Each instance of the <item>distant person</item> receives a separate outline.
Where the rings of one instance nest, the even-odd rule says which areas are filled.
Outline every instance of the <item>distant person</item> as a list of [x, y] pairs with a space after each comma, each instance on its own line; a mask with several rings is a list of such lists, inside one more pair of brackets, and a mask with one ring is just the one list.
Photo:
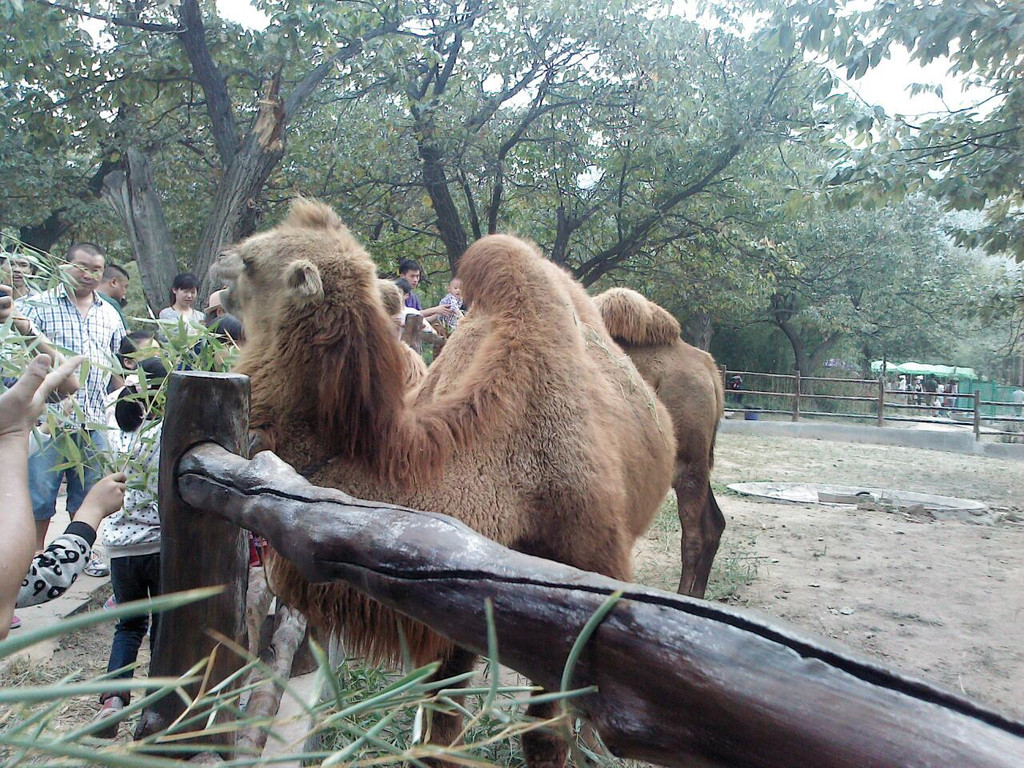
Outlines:
[[404, 300], [403, 305], [399, 319], [399, 327], [404, 329], [407, 318], [413, 315], [418, 315], [423, 317], [422, 333], [436, 334], [436, 330], [432, 326], [425, 317], [425, 313], [416, 308], [409, 305], [409, 298], [412, 293], [412, 286], [406, 278], [400, 277], [394, 281], [396, 286], [402, 291]]
[[455, 316], [455, 310], [448, 306], [440, 305], [423, 310], [419, 296], [415, 290], [418, 286], [422, 277], [422, 269], [420, 264], [412, 259], [404, 259], [400, 262], [399, 269], [400, 279], [404, 279], [410, 284], [410, 290], [405, 300], [405, 306], [418, 311], [428, 320], [441, 316], [449, 318]]
[[454, 277], [449, 281], [448, 292], [439, 302], [439, 306], [444, 306], [449, 307], [454, 310], [454, 314], [450, 316], [440, 315], [440, 325], [449, 337], [456, 330], [459, 320], [464, 316], [464, 305], [462, 300], [461, 281], [459, 277]]
[[1024, 412], [1024, 390], [1019, 386], [1012, 392], [1012, 400], [1014, 403], [1014, 412], [1016, 417], [1021, 417]]
[[32, 261], [26, 256], [17, 253], [3, 252], [2, 272], [0, 270], [0, 283], [4, 284], [9, 290], [10, 296], [15, 300], [21, 299], [29, 295], [32, 291], [30, 279], [34, 273]]
[[946, 389], [946, 396], [944, 399], [944, 403], [947, 414], [950, 418], [954, 417], [954, 410], [957, 405], [957, 396], [959, 392], [959, 383], [957, 379], [953, 379], [948, 382]]
[[[43, 550], [50, 519], [54, 516], [59, 489], [63, 480], [67, 482], [67, 511], [72, 518], [88, 492], [103, 474], [103, 455], [107, 449], [105, 430], [105, 398], [110, 385], [120, 386], [120, 375], [111, 372], [119, 369], [115, 357], [126, 330], [118, 312], [99, 296], [95, 289], [101, 281], [106, 261], [104, 251], [97, 245], [90, 243], [75, 243], [67, 250], [65, 271], [69, 282], [25, 301], [23, 307], [24, 316], [56, 346], [88, 357], [90, 365], [77, 393], [77, 409], [71, 413], [58, 413], [60, 435], [52, 435], [29, 458], [29, 471], [34, 513], [37, 524], [37, 550]], [[87, 575], [105, 575], [110, 571], [94, 554], [94, 560], [86, 569]], [[66, 446], [73, 442], [81, 461], [68, 466]]]
[[[923, 398], [925, 404], [933, 408], [941, 404], [941, 398], [937, 397], [940, 386], [938, 381], [934, 374], [928, 374], [923, 381], [922, 387], [924, 395]], [[933, 415], [939, 415], [937, 409]]]
[[[138, 368], [145, 371], [150, 385], [146, 391], [126, 387], [115, 407], [117, 423], [125, 433], [141, 433], [142, 439], [132, 439], [132, 461], [129, 465], [129, 484], [123, 509], [107, 519], [102, 538], [110, 557], [111, 583], [117, 605], [159, 596], [161, 534], [157, 490], [162, 418], [156, 400], [146, 392], [155, 393], [168, 371], [164, 362], [157, 357], [140, 361]], [[121, 720], [115, 718], [130, 701], [131, 689], [118, 687], [118, 681], [132, 678], [140, 647], [150, 625], [149, 615], [144, 614], [120, 618], [115, 628], [107, 669], [110, 689], [100, 696], [100, 707], [95, 719], [111, 721], [95, 733], [100, 738], [115, 737]], [[150, 641], [155, 637], [158, 618], [154, 613]]]
[[919, 375], [915, 377], [913, 389], [914, 395], [914, 403], [919, 406], [924, 404], [924, 399], [923, 376]]
[[108, 264], [104, 269], [102, 282], [96, 288], [97, 293], [112, 306], [116, 309], [124, 324], [125, 321], [123, 310], [127, 303], [127, 293], [130, 277], [127, 271], [122, 267], [116, 264]]
[[123, 385], [114, 389], [107, 395], [106, 406], [107, 439], [112, 451], [121, 454], [129, 451], [129, 440], [116, 423], [115, 406], [118, 398], [126, 387], [139, 385], [138, 360], [152, 357], [160, 348], [154, 331], [148, 330], [130, 332], [122, 341], [117, 356], [124, 373]]
[[740, 390], [743, 390], [743, 381], [741, 375], [733, 375], [727, 382], [726, 388], [728, 391], [729, 400], [737, 406], [742, 406], [743, 394]]
[[228, 289], [221, 289], [211, 293], [208, 299], [207, 306], [205, 312], [208, 326], [214, 320], [226, 314], [227, 314], [223, 304], [224, 296]]
[[206, 314], [193, 306], [198, 294], [199, 284], [198, 278], [193, 273], [180, 273], [174, 279], [171, 291], [171, 304], [160, 311], [159, 319], [163, 321], [179, 321], [196, 326], [205, 326]]

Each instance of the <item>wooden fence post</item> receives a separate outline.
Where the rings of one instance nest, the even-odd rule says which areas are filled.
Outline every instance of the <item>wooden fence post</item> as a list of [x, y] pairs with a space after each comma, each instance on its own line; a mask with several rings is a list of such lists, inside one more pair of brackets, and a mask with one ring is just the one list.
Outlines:
[[793, 406], [792, 421], [795, 422], [799, 421], [800, 415], [801, 380], [801, 374], [799, 369], [796, 369], [793, 382], [794, 391]]
[[[171, 373], [162, 436], [159, 476], [159, 503], [161, 519], [161, 592], [168, 593], [222, 584], [226, 589], [215, 597], [165, 612], [159, 617], [149, 675], [179, 677], [212, 653], [218, 644], [210, 633], [219, 633], [246, 647], [245, 611], [249, 560], [247, 531], [217, 515], [206, 514], [184, 503], [178, 492], [176, 460], [190, 447], [202, 442], [214, 442], [236, 455], [248, 456], [249, 379], [243, 375], [192, 371]], [[144, 710], [135, 738], [140, 738], [166, 729], [185, 709], [180, 697], [170, 694]], [[206, 682], [207, 689], [219, 683], [242, 667], [245, 659], [221, 647], [216, 651]], [[233, 744], [232, 732], [204, 737], [216, 743]], [[190, 695], [197, 693], [198, 685], [189, 690]], [[191, 727], [202, 732], [202, 724]]]
[[877, 416], [877, 426], [884, 427], [884, 417], [885, 395], [886, 383], [884, 378], [880, 378], [878, 381], [878, 393]]
[[980, 441], [981, 428], [981, 416], [980, 412], [981, 394], [980, 389], [976, 388], [973, 392], [973, 428], [976, 441]]

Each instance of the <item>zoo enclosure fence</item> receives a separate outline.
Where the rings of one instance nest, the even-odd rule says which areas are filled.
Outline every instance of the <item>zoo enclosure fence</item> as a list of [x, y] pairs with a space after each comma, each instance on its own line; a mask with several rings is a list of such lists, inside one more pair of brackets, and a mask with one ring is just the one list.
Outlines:
[[[1000, 387], [988, 382], [964, 382], [964, 389], [956, 393], [920, 393], [895, 389], [884, 379], [861, 379], [803, 376], [799, 374], [777, 374], [764, 372], [731, 370], [723, 366], [721, 372], [725, 385], [732, 376], [740, 375], [744, 385], [739, 389], [726, 389], [726, 410], [744, 410], [749, 414], [759, 414], [789, 416], [794, 423], [802, 418], [849, 419], [873, 422], [882, 428], [888, 423], [935, 423], [937, 418], [946, 417], [946, 422], [972, 428], [976, 441], [990, 435], [1002, 439], [1020, 437], [1024, 431], [1024, 415], [1020, 404], [1009, 400], [1010, 387]], [[931, 404], [936, 397], [942, 401], [941, 405]], [[918, 394], [924, 400], [917, 403]]]
[[[171, 610], [159, 621], [149, 674], [179, 678], [209, 656], [204, 687], [237, 686], [241, 660], [226, 652], [215, 653], [222, 639], [244, 637], [249, 555], [243, 526], [263, 535], [313, 582], [345, 581], [377, 601], [437, 630], [464, 647], [486, 654], [495, 636], [503, 662], [550, 691], [579, 689], [575, 707], [591, 721], [614, 754], [673, 767], [755, 765], [770, 768], [892, 766], [971, 765], [980, 768], [1017, 768], [1024, 763], [1024, 724], [765, 618], [708, 602], [618, 581], [506, 549], [448, 517], [352, 498], [336, 490], [314, 486], [269, 451], [248, 460], [248, 378], [192, 371], [171, 373], [160, 460], [161, 580], [165, 593], [223, 584], [215, 598]], [[179, 721], [189, 697], [166, 696], [143, 711], [140, 733], [156, 733]], [[218, 727], [199, 737], [233, 752], [231, 730]]]

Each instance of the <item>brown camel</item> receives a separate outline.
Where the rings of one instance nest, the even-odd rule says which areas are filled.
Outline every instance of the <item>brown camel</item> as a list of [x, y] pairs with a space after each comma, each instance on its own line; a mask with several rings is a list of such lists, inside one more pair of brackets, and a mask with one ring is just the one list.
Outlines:
[[[220, 257], [219, 273], [232, 284], [225, 302], [246, 324], [248, 340], [236, 369], [251, 376], [251, 425], [264, 433], [265, 444], [319, 485], [338, 488], [356, 496], [454, 516], [487, 537], [512, 548], [624, 580], [631, 579], [631, 548], [654, 516], [671, 483], [675, 448], [668, 412], [605, 331], [595, 307], [580, 285], [518, 238], [486, 236], [467, 250], [459, 266], [465, 295], [474, 307], [417, 388], [406, 394], [401, 346], [388, 328], [372, 261], [328, 206], [298, 198], [281, 226], [247, 239]], [[441, 659], [440, 678], [472, 670], [475, 655], [339, 583], [310, 585], [290, 562], [272, 555], [271, 583], [284, 599], [304, 611], [313, 623], [339, 629], [348, 648], [376, 660], [400, 660], [403, 637], [416, 664]], [[564, 762], [567, 744], [552, 732], [535, 730], [524, 736], [524, 753], [530, 767], [559, 768]], [[459, 735], [459, 715], [434, 715], [430, 741], [448, 745]], [[556, 714], [557, 704], [531, 703], [528, 714], [542, 719]]]
[[677, 446], [674, 486], [682, 529], [681, 544], [682, 570], [678, 593], [704, 598], [711, 568], [725, 525], [725, 519], [712, 492], [710, 481], [716, 432], [723, 409], [723, 385], [715, 361], [711, 355], [681, 340], [679, 322], [663, 308], [630, 289], [614, 288], [596, 297], [595, 302], [610, 334], [622, 347], [672, 415]]

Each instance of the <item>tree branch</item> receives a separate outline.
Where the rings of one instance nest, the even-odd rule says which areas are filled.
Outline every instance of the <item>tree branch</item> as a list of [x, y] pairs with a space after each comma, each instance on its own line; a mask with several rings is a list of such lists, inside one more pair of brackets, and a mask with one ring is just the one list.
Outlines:
[[77, 7], [47, 0], [31, 0], [37, 4], [82, 17], [105, 21], [110, 24], [121, 27], [133, 28], [145, 31], [170, 34], [179, 34], [182, 30], [180, 26], [136, 21], [125, 17], [96, 13]]
[[182, 0], [179, 10], [179, 17], [182, 27], [176, 34], [192, 67], [193, 71], [205, 94], [207, 111], [218, 152], [224, 169], [229, 167], [237, 153], [239, 141], [232, 105], [226, 82], [211, 54], [205, 39], [205, 29], [198, 0]]

